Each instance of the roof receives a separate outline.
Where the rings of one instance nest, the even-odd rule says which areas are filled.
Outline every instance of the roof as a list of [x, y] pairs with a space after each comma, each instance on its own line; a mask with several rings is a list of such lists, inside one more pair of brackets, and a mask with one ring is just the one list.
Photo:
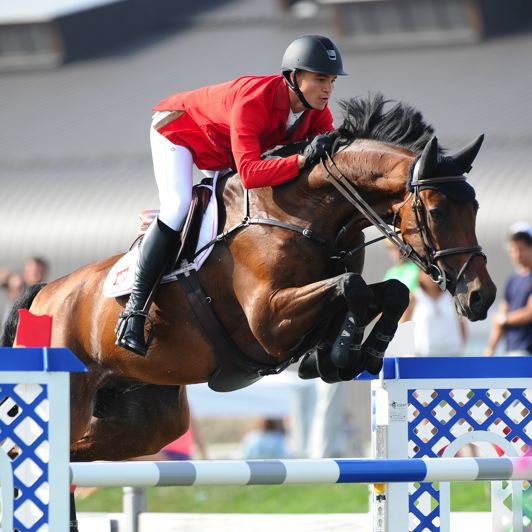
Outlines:
[[4, 2], [0, 11], [0, 24], [9, 24], [35, 22], [43, 22], [74, 13], [104, 5], [121, 2], [125, 0], [20, 0], [14, 2]]

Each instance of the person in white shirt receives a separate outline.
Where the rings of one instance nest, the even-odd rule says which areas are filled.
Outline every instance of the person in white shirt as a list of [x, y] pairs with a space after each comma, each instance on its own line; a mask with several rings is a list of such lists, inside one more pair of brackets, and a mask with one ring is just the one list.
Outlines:
[[462, 355], [467, 338], [466, 326], [463, 320], [459, 318], [455, 310], [452, 297], [447, 291], [442, 292], [426, 273], [419, 272], [418, 287], [411, 293], [411, 303], [401, 321], [414, 321], [414, 355], [419, 356], [455, 356]]

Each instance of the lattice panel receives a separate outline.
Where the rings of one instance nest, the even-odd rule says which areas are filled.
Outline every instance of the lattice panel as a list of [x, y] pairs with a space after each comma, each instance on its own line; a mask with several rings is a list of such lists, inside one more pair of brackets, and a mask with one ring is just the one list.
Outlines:
[[48, 432], [49, 408], [47, 386], [38, 384], [1, 384], [0, 389], [0, 440], [3, 452], [7, 454], [11, 462], [15, 492], [13, 523], [15, 532], [48, 532], [48, 520], [49, 486], [48, 481], [49, 453]]
[[[414, 458], [442, 456], [447, 446], [462, 435], [475, 431], [488, 431], [499, 435], [512, 445], [518, 455], [522, 455], [530, 450], [532, 425], [532, 390], [514, 389], [462, 389], [424, 389], [408, 391], [408, 456]], [[439, 493], [437, 485], [428, 483], [414, 483], [409, 485], [409, 514], [410, 530], [414, 532], [436, 532], [440, 530]], [[523, 530], [528, 530], [532, 519], [530, 503], [532, 490], [528, 484], [523, 493]], [[511, 501], [512, 493], [508, 482], [503, 491], [499, 485], [499, 503], [509, 510], [506, 515], [510, 516]]]

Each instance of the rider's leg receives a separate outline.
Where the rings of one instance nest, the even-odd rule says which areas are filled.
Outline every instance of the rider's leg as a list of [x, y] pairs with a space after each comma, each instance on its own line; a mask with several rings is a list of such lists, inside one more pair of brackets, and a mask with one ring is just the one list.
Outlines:
[[153, 161], [154, 172], [159, 193], [160, 207], [159, 219], [167, 226], [175, 231], [180, 231], [187, 215], [191, 201], [193, 180], [193, 161], [191, 152], [183, 146], [175, 145], [152, 128], [150, 139]]
[[192, 182], [192, 155], [186, 148], [171, 143], [152, 128], [151, 141], [154, 169], [160, 200], [160, 213], [158, 219], [154, 221], [146, 233], [140, 247], [135, 277], [130, 297], [117, 326], [117, 344], [137, 354], [144, 356], [148, 348], [144, 335], [145, 320], [148, 314], [148, 308], [144, 308], [152, 290], [166, 268], [175, 260], [179, 245], [179, 233], [187, 214], [191, 200]]

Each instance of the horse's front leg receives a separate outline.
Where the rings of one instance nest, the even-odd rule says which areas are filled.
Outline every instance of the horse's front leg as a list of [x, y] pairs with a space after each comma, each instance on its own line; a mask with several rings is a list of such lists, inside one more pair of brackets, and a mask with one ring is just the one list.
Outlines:
[[322, 336], [332, 318], [339, 313], [345, 316], [345, 311], [350, 311], [359, 323], [367, 322], [368, 307], [372, 298], [372, 292], [360, 275], [353, 273], [345, 273], [335, 277], [300, 287], [277, 289], [269, 292], [265, 302], [265, 297], [260, 298], [253, 307], [249, 322], [253, 333], [268, 353], [272, 356], [281, 358], [291, 354], [298, 350], [313, 347], [317, 342], [309, 343], [308, 338], [313, 338]]
[[409, 304], [409, 290], [403, 283], [394, 279], [375, 284], [370, 285], [374, 298], [369, 312], [375, 316], [381, 311], [383, 312], [362, 346], [362, 357], [365, 362], [365, 368], [369, 373], [378, 374], [382, 368], [384, 354], [396, 331], [398, 326], [398, 322]]
[[[317, 350], [305, 356], [299, 368], [299, 375], [303, 378], [313, 378], [320, 377], [328, 383], [350, 380], [365, 370], [375, 375], [382, 369], [382, 360], [385, 352], [396, 331], [398, 322], [409, 302], [409, 291], [403, 283], [395, 280], [391, 280], [369, 286], [371, 293], [371, 299], [363, 313], [354, 314], [350, 310], [345, 316], [342, 324], [331, 322]], [[362, 346], [365, 327], [380, 314], [381, 315], [365, 342]]]

